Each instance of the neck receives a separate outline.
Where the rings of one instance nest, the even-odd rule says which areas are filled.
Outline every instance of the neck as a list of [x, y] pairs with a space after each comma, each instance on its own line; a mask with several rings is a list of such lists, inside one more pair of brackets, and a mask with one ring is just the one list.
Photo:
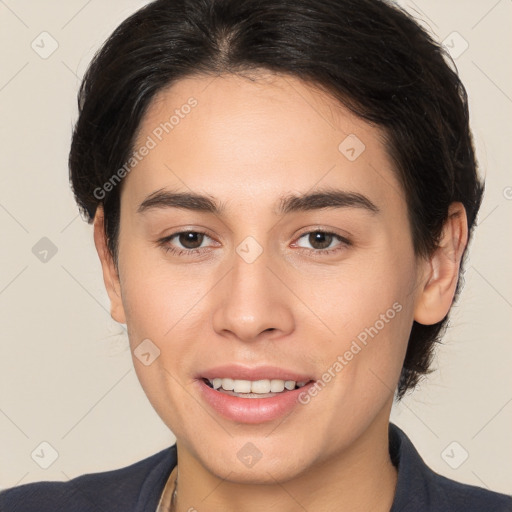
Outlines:
[[388, 444], [388, 419], [385, 423], [381, 421], [372, 425], [347, 449], [311, 466], [294, 478], [283, 481], [274, 480], [268, 484], [250, 484], [230, 481], [230, 471], [227, 467], [224, 479], [212, 473], [185, 447], [177, 442], [179, 465], [174, 472], [179, 480], [173, 512], [233, 512], [241, 510], [248, 512], [294, 512], [298, 510], [314, 510], [318, 512], [337, 510], [342, 511], [361, 512], [371, 510], [377, 512], [389, 512], [393, 501], [397, 479], [397, 472], [390, 459]]

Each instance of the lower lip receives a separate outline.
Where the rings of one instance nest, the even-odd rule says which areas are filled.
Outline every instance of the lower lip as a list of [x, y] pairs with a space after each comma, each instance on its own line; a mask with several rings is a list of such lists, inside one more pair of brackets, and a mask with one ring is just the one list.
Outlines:
[[314, 382], [310, 382], [301, 388], [285, 392], [270, 398], [242, 398], [230, 395], [217, 391], [210, 387], [201, 379], [196, 381], [199, 386], [200, 392], [205, 401], [217, 412], [228, 419], [242, 423], [254, 424], [271, 421], [279, 418], [291, 412], [296, 406], [301, 405], [298, 400], [300, 393], [307, 392]]

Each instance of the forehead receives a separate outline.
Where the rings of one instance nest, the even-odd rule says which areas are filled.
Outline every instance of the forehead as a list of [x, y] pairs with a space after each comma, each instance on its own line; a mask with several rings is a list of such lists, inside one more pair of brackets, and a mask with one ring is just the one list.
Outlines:
[[159, 93], [152, 101], [140, 125], [134, 148], [152, 147], [126, 178], [126, 195], [132, 202], [139, 202], [150, 193], [165, 187], [208, 194], [231, 203], [269, 204], [269, 200], [289, 191], [306, 192], [318, 187], [336, 187], [372, 195], [377, 203], [394, 203], [403, 210], [404, 199], [383, 141], [383, 133], [354, 115], [332, 97], [294, 77], [261, 73], [246, 77], [231, 75], [190, 77], [179, 81]]

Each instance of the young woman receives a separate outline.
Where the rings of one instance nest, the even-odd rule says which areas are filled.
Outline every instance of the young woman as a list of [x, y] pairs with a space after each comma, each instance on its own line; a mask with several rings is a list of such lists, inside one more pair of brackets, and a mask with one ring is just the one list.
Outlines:
[[81, 476], [66, 483], [34, 483], [0, 493], [1, 511], [270, 511], [512, 511], [510, 497], [447, 479], [428, 469], [403, 431], [389, 422], [391, 406], [428, 371], [433, 347], [442, 332], [457, 291], [463, 259], [484, 189], [477, 176], [464, 87], [431, 38], [401, 10], [379, 0], [156, 0], [137, 12], [118, 27], [89, 67], [79, 94], [80, 115], [75, 128], [69, 160], [72, 186], [80, 209], [94, 225], [94, 236], [114, 319], [127, 325], [136, 373], [151, 403], [177, 440], [174, 446], [124, 469]]

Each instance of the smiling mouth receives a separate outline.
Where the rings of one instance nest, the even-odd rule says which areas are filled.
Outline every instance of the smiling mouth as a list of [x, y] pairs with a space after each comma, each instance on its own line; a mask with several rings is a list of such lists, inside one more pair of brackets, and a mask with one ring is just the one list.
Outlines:
[[203, 382], [209, 387], [221, 393], [242, 398], [269, 398], [283, 394], [287, 392], [302, 388], [307, 384], [313, 381], [297, 382], [292, 380], [270, 379], [264, 379], [255, 381], [226, 378], [216, 378], [212, 379], [202, 378]]

